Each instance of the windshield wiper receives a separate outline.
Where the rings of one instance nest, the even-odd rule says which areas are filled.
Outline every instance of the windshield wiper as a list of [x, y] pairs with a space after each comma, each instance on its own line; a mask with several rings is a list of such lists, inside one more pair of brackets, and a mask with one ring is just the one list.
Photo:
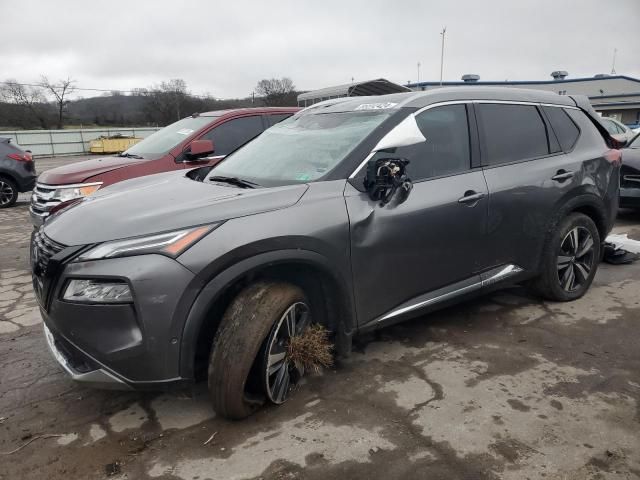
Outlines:
[[130, 153], [123, 152], [118, 154], [119, 157], [131, 158], [138, 159], [145, 159], [142, 156]]
[[235, 177], [214, 176], [209, 179], [209, 181], [217, 182], [226, 183], [237, 186], [241, 188], [255, 188], [260, 185], [254, 182], [253, 182]]

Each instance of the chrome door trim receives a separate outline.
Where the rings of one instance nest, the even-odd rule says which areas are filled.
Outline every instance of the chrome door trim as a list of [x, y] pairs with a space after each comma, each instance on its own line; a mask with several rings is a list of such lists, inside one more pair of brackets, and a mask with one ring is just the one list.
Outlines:
[[[433, 295], [434, 291], [425, 293], [415, 297], [415, 302], [405, 306], [399, 306], [377, 319], [374, 323], [380, 323], [402, 314], [442, 302], [464, 294], [473, 291], [498, 283], [524, 271], [522, 268], [514, 264], [507, 264], [492, 269], [479, 275], [476, 275], [470, 278], [437, 290], [442, 290], [457, 285], [459, 287], [434, 296], [429, 297], [429, 295]], [[473, 280], [475, 278], [479, 280], [466, 285], [461, 285]]]

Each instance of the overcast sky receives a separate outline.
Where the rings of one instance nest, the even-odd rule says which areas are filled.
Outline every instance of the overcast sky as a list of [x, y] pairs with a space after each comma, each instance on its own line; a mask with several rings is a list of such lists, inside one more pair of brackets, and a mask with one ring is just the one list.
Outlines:
[[567, 70], [572, 78], [611, 72], [613, 52], [617, 47], [616, 73], [640, 78], [640, 0], [454, 0], [426, 1], [330, 0], [266, 1], [224, 0], [140, 1], [0, 0], [0, 80], [13, 77], [25, 83], [37, 81], [42, 73], [53, 80], [72, 76], [80, 87], [129, 90], [138, 87], [146, 87], [171, 78], [183, 78], [194, 94], [208, 93], [223, 98], [248, 96], [261, 78], [289, 76], [299, 89], [309, 90], [359, 80], [381, 77], [401, 83], [417, 80], [417, 62], [421, 62], [421, 80], [439, 80], [440, 70], [440, 32], [446, 24], [444, 80], [459, 80], [463, 73], [478, 73], [482, 80], [549, 80], [552, 70]]

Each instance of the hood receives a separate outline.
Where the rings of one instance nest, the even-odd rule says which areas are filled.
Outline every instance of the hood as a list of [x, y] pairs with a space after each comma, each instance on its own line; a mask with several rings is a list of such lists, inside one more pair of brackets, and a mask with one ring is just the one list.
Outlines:
[[89, 244], [168, 231], [240, 217], [288, 207], [297, 203], [309, 186], [302, 184], [273, 188], [243, 189], [231, 186], [198, 182], [186, 177], [184, 171], [174, 171], [121, 182], [99, 191], [59, 214], [52, 217], [45, 223], [44, 232], [53, 240], [68, 246]]
[[72, 184], [81, 183], [94, 176], [110, 171], [125, 167], [132, 164], [146, 161], [123, 157], [113, 156], [107, 157], [97, 158], [62, 166], [48, 170], [39, 175], [38, 181], [45, 184], [52, 185]]

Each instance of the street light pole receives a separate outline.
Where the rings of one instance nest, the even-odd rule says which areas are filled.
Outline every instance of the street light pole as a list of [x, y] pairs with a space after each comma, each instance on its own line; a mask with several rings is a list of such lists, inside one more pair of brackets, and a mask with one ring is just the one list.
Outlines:
[[441, 58], [440, 79], [440, 86], [442, 86], [443, 76], [443, 72], [444, 52], [445, 37], [446, 31], [446, 26], [445, 26], [440, 34], [441, 34], [442, 38], [441, 49]]

